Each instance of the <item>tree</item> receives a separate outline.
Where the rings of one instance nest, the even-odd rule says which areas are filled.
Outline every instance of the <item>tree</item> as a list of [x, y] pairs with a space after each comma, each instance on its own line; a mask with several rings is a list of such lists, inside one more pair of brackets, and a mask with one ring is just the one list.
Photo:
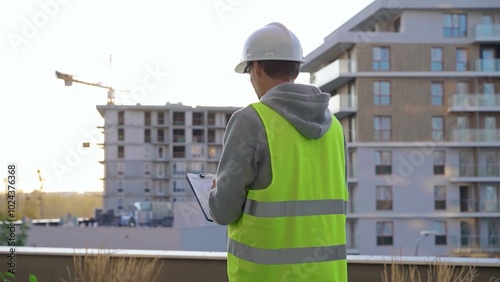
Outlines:
[[[13, 222], [3, 219], [0, 224], [0, 245], [5, 246], [23, 246], [26, 244], [27, 236], [27, 232], [29, 228], [24, 222], [19, 225], [17, 225]], [[14, 235], [12, 235], [12, 225], [14, 225]]]

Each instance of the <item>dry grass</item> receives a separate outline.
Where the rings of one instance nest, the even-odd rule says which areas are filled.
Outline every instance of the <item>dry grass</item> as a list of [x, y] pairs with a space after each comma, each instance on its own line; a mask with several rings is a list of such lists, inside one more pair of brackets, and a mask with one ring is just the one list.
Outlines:
[[[438, 258], [428, 266], [426, 273], [427, 278], [427, 282], [473, 282], [478, 276], [476, 267], [468, 266], [459, 267], [441, 262]], [[382, 282], [398, 282], [402, 281], [415, 282], [423, 282], [421, 274], [416, 265], [405, 265], [400, 263], [394, 256], [390, 266], [384, 263], [384, 270], [382, 273]]]
[[[89, 281], [96, 282], [114, 282], [137, 281], [156, 281], [164, 264], [159, 264], [159, 258], [118, 257], [113, 255], [109, 250], [100, 249], [97, 253], [87, 253], [84, 255], [79, 255], [75, 254], [73, 257], [73, 262], [74, 274], [68, 269], [69, 282], [76, 282]], [[67, 280], [60, 279], [64, 282]]]

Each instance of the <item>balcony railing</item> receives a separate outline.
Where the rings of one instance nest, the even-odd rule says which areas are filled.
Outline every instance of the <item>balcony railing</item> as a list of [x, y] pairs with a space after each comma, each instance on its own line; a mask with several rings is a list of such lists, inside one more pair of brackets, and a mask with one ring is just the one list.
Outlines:
[[450, 110], [472, 110], [489, 109], [493, 107], [500, 107], [500, 94], [493, 94], [473, 93], [468, 94], [453, 94], [449, 102]]
[[473, 71], [492, 72], [496, 72], [500, 71], [500, 59], [479, 59], [475, 61], [475, 65], [474, 66]]
[[496, 129], [454, 129], [450, 131], [449, 141], [456, 142], [500, 142], [500, 130]]
[[450, 203], [450, 210], [456, 212], [500, 212], [500, 201], [496, 200], [472, 200], [452, 200]]
[[479, 24], [474, 27], [472, 32], [473, 36], [476, 41], [500, 41], [500, 25], [484, 24]]
[[336, 60], [313, 74], [313, 80], [311, 83], [319, 87], [320, 87], [339, 77], [339, 76], [343, 74], [352, 73], [357, 71], [357, 65], [356, 61], [352, 60]]
[[451, 176], [454, 177], [500, 177], [500, 169], [499, 165], [495, 164], [458, 164], [460, 165], [449, 166], [449, 171], [451, 171]]
[[331, 97], [329, 109], [331, 110], [333, 114], [338, 114], [344, 112], [352, 112], [352, 113], [356, 112], [357, 108], [357, 99], [355, 95], [353, 94], [338, 94]]
[[487, 236], [470, 236], [472, 235], [464, 236], [451, 236], [451, 244], [453, 252], [459, 253], [464, 252], [469, 253], [473, 252], [480, 253], [500, 253], [500, 236], [497, 234], [493, 235]]

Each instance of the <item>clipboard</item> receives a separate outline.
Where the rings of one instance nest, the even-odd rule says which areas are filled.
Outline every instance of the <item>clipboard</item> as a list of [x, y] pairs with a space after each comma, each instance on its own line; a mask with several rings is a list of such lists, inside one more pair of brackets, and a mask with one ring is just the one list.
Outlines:
[[213, 222], [213, 220], [210, 215], [208, 203], [209, 194], [213, 184], [213, 180], [215, 179], [215, 174], [209, 173], [187, 173], [186, 177], [197, 200], [198, 204], [199, 204], [204, 215], [207, 220]]

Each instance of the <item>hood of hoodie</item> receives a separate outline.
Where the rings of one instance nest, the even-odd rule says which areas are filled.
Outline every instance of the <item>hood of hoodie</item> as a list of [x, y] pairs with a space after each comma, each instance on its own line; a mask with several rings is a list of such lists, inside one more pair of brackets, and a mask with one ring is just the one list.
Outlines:
[[259, 100], [263, 103], [273, 109], [280, 114], [292, 124], [301, 134], [310, 139], [318, 139], [324, 135], [330, 127], [332, 122], [332, 114], [328, 108], [331, 95], [322, 91], [317, 87], [310, 85], [287, 83], [283, 83], [272, 88]]

